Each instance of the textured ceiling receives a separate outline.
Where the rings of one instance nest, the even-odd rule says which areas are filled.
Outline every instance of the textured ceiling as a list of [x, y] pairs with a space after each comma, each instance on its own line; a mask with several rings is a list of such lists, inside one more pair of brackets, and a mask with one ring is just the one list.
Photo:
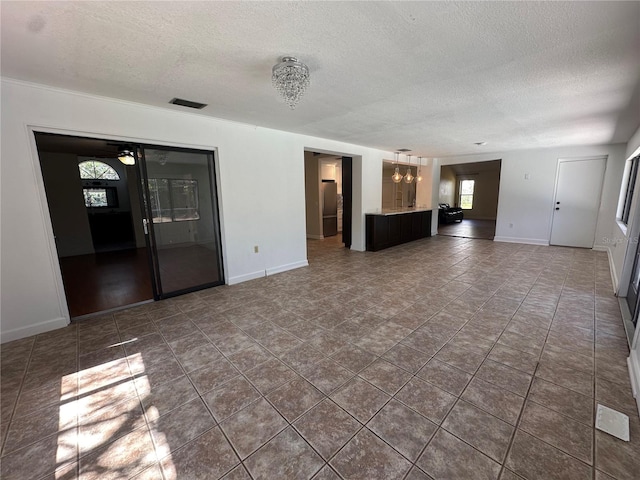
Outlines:
[[[185, 111], [167, 102], [176, 96], [209, 104], [200, 114], [390, 150], [406, 146], [416, 155], [435, 156], [554, 146], [626, 142], [640, 122], [640, 2], [106, 2], [1, 2], [1, 73], [7, 77]], [[270, 82], [271, 67], [284, 55], [295, 55], [311, 69], [311, 88], [293, 112], [278, 97]], [[487, 141], [482, 148], [473, 143]]]

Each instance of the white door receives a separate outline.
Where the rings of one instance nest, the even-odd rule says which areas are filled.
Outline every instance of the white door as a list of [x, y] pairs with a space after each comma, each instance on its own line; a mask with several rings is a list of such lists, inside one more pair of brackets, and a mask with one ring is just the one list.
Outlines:
[[550, 244], [555, 245], [593, 248], [594, 240], [606, 162], [606, 157], [576, 160], [559, 160], [556, 184], [556, 190]]

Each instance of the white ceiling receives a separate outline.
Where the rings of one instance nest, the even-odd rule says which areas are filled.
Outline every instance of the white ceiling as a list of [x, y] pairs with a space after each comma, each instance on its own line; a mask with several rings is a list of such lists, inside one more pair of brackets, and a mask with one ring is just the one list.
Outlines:
[[[1, 1], [1, 72], [7, 77], [179, 110], [183, 109], [166, 102], [177, 96], [209, 104], [200, 114], [390, 150], [407, 147], [416, 155], [435, 156], [554, 146], [626, 142], [640, 122], [640, 2], [177, 2], [21, 2]], [[271, 67], [284, 55], [295, 55], [311, 69], [311, 88], [293, 112], [277, 96], [270, 82]], [[486, 140], [486, 147], [473, 145]]]

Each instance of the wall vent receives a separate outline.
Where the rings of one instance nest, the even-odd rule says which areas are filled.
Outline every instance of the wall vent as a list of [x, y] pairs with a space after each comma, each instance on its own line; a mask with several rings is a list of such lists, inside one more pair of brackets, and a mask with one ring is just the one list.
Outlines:
[[202, 109], [208, 105], [206, 104], [196, 102], [178, 98], [173, 98], [169, 103], [173, 104], [190, 108], [198, 109]]

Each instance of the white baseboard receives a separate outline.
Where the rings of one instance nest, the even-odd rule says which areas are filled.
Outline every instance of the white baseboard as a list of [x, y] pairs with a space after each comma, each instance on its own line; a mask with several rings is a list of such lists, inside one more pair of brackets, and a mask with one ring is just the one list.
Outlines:
[[253, 272], [246, 274], [233, 277], [229, 277], [228, 281], [228, 285], [233, 285], [256, 279], [265, 277], [267, 275], [264, 269], [259, 271]]
[[308, 266], [309, 265], [307, 260], [301, 261], [266, 269], [266, 275], [268, 276], [299, 268]]
[[640, 385], [640, 362], [638, 358], [638, 354], [637, 349], [632, 349], [627, 361], [629, 371], [630, 379], [632, 390], [633, 395], [636, 401], [636, 405], [640, 415], [640, 397], [639, 393]]
[[60, 317], [55, 319], [49, 320], [35, 324], [6, 331], [2, 331], [0, 334], [0, 343], [4, 343], [39, 334], [65, 327], [70, 323], [69, 320], [63, 317]]
[[266, 269], [250, 273], [228, 278], [228, 285], [233, 285], [275, 274], [299, 268], [308, 266], [308, 260], [304, 260], [302, 261], [296, 262]]
[[321, 240], [325, 239], [323, 235], [315, 235], [308, 234], [307, 233], [306, 238], [310, 239]]
[[516, 243], [536, 245], [545, 246], [549, 246], [549, 240], [525, 238], [495, 236], [493, 240], [499, 242], [512, 243]]

